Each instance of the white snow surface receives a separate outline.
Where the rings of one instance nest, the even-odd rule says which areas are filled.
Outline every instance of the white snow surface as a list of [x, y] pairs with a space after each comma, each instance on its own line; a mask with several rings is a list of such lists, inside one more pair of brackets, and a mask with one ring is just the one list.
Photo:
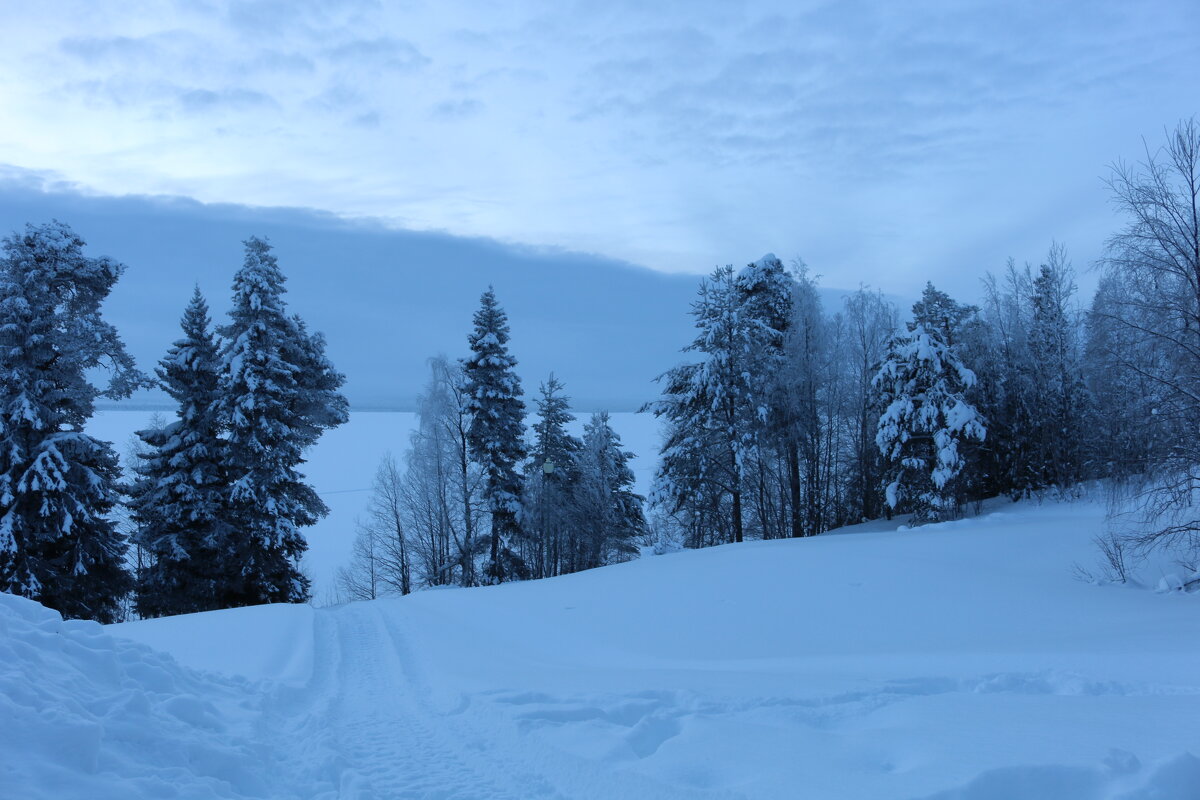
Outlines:
[[882, 521], [811, 539], [751, 543], [662, 555], [555, 579], [485, 588], [426, 591], [403, 598], [319, 609], [268, 606], [109, 626], [65, 622], [29, 601], [0, 597], [0, 795], [15, 797], [526, 798], [956, 798], [964, 800], [1196, 800], [1200, 791], [1200, 596], [1128, 586], [1088, 584], [1072, 577], [1073, 563], [1094, 564], [1092, 538], [1104, 524], [1100, 504], [1009, 504], [980, 518], [901, 531]]

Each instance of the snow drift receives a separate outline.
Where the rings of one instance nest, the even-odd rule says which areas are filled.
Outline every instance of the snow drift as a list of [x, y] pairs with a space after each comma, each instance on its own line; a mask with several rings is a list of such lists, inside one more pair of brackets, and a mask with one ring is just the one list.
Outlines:
[[1091, 537], [1102, 528], [1102, 508], [1083, 503], [1009, 506], [982, 518], [898, 532], [879, 523], [813, 539], [763, 542], [671, 554], [550, 580], [481, 589], [430, 591], [399, 599], [321, 609], [262, 607], [100, 628], [67, 622], [26, 601], [4, 597], [0, 698], [6, 724], [0, 746], [0, 785], [18, 797], [103, 797], [182, 796], [196, 797], [489, 798], [886, 798], [1195, 800], [1200, 791], [1200, 619], [1194, 595], [1082, 583], [1072, 577], [1072, 563], [1095, 560]]

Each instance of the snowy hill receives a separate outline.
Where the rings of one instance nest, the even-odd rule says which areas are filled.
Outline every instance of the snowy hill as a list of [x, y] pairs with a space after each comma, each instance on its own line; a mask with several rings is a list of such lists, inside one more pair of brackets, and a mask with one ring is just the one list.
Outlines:
[[4, 596], [0, 605], [3, 716], [0, 782], [13, 797], [152, 797], [168, 781], [185, 797], [457, 798], [964, 798], [968, 800], [1149, 798], [1192, 800], [1200, 793], [1200, 620], [1195, 597], [1073, 580], [1071, 565], [1095, 560], [1091, 538], [1103, 524], [1098, 504], [1027, 504], [975, 519], [909, 531], [871, 531], [676, 553], [550, 580], [479, 589], [423, 592], [401, 599], [315, 610], [288, 606], [260, 607], [113, 626], [60, 622], [30, 602]]

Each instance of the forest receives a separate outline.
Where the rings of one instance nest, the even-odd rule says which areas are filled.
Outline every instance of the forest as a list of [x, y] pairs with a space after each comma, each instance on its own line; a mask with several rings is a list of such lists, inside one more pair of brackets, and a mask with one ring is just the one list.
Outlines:
[[[418, 408], [419, 426], [402, 458], [382, 461], [350, 563], [338, 575], [341, 599], [367, 599], [437, 586], [472, 586], [555, 576], [633, 559], [645, 551], [808, 536], [871, 519], [906, 515], [910, 527], [962, 517], [987, 498], [1069, 497], [1097, 483], [1122, 501], [1128, 525], [1113, 525], [1097, 543], [1106, 572], [1123, 580], [1129, 560], [1164, 547], [1195, 572], [1200, 563], [1197, 433], [1200, 429], [1200, 126], [1187, 119], [1136, 163], [1113, 165], [1106, 186], [1125, 223], [1107, 242], [1093, 297], [1080, 298], [1067, 246], [1051, 240], [1043, 258], [985, 274], [980, 298], [953, 298], [928, 282], [910, 310], [865, 286], [847, 294], [840, 308], [823, 308], [813, 271], [770, 255], [741, 268], [721, 267], [701, 282], [691, 310], [695, 337], [658, 380], [659, 396], [642, 407], [663, 424], [654, 489], [648, 499], [636, 494], [627, 451], [602, 410], [575, 437], [567, 388], [551, 373], [527, 402], [505, 312], [491, 287], [482, 293], [461, 358], [433, 357]], [[112, 622], [266, 603], [309, 601], [304, 530], [327, 512], [303, 474], [304, 453], [349, 415], [342, 376], [325, 355], [325, 339], [286, 307], [284, 274], [267, 240], [250, 238], [232, 282], [232, 311], [216, 326], [198, 288], [183, 310], [180, 335], [150, 375], [137, 368], [101, 307], [124, 268], [111, 258], [87, 255], [84, 242], [64, 223], [28, 225], [4, 240], [0, 277], [0, 589], [37, 600], [69, 617]], [[98, 399], [121, 399], [144, 385], [162, 387], [178, 407], [172, 421], [141, 432], [138, 457], [123, 467], [113, 446], [84, 432]]]

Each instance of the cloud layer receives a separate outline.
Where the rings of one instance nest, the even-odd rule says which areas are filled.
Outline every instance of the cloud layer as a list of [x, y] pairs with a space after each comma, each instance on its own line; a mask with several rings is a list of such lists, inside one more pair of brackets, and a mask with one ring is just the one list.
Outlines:
[[901, 293], [929, 275], [962, 292], [981, 270], [1001, 266], [1006, 255], [1035, 258], [1053, 236], [1066, 241], [1081, 263], [1093, 258], [1113, 224], [1099, 177], [1115, 158], [1139, 156], [1140, 140], [1197, 111], [1193, 77], [1200, 71], [1200, 9], [1193, 2], [999, 3], [704, 3], [403, 4], [318, 0], [97, 4], [80, 1], [22, 5], [9, 10], [0, 33], [0, 152], [8, 164], [55, 173], [102, 193], [168, 193], [217, 202], [310, 207], [410, 227], [591, 251], [669, 271], [705, 271], [715, 263], [742, 262], [768, 250], [801, 256], [840, 286], [865, 281]]

